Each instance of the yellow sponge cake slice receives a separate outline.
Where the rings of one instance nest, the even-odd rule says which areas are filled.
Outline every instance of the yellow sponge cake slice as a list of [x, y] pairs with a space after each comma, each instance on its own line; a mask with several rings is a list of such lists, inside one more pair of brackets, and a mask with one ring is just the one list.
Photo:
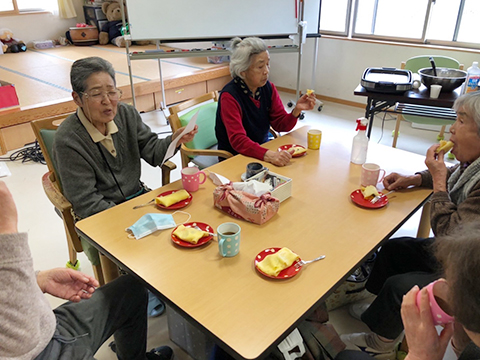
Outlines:
[[186, 227], [183, 225], [179, 225], [175, 231], [173, 233], [176, 237], [182, 240], [193, 244], [197, 244], [199, 240], [205, 236], [209, 236], [209, 233], [195, 228], [190, 227]]
[[155, 197], [155, 202], [156, 204], [160, 204], [166, 207], [168, 207], [181, 201], [186, 199], [190, 196], [188, 192], [186, 190], [182, 189], [183, 190], [180, 190], [165, 196]]
[[271, 276], [277, 276], [283, 270], [291, 266], [299, 257], [299, 256], [286, 247], [284, 247], [274, 254], [268, 255], [261, 261], [257, 263], [257, 268], [264, 273]]
[[438, 153], [441, 151], [443, 151], [446, 153], [452, 149], [454, 145], [453, 142], [449, 141], [441, 140], [439, 144], [440, 145], [436, 150], [435, 152]]
[[360, 188], [364, 197], [364, 199], [368, 200], [372, 199], [376, 196], [379, 195], [378, 191], [375, 186], [371, 185], [369, 185], [365, 187]]
[[[307, 150], [304, 147], [300, 146], [293, 146], [290, 151], [292, 155], [293, 156], [297, 156], [306, 153]], [[293, 154], [292, 152], [293, 149]]]

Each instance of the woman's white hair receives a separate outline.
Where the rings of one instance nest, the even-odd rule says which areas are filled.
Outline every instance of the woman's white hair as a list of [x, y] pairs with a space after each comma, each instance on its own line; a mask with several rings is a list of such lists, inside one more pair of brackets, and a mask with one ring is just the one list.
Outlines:
[[267, 50], [267, 46], [263, 40], [257, 37], [250, 37], [243, 39], [243, 40], [237, 37], [232, 40], [231, 44], [232, 54], [230, 60], [230, 71], [232, 78], [239, 77], [243, 79], [241, 73], [245, 71], [249, 68], [251, 61], [251, 56], [259, 54]]
[[461, 106], [467, 114], [472, 117], [477, 126], [479, 136], [480, 134], [480, 91], [475, 92], [471, 92], [463, 95], [458, 98], [457, 99], [454, 104], [453, 107], [454, 110], [458, 111]]

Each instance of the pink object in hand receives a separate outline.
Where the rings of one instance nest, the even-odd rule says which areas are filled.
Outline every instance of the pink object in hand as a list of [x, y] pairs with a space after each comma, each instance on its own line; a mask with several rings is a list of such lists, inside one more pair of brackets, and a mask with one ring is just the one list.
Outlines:
[[[448, 285], [445, 280], [441, 279], [428, 284], [426, 287], [429, 299], [430, 307], [433, 319], [434, 325], [441, 325], [450, 323], [454, 321], [454, 317], [446, 313], [438, 303], [436, 297], [437, 297], [444, 302], [443, 300], [446, 294]], [[418, 307], [420, 306], [421, 292], [420, 290], [417, 294], [416, 302]], [[445, 302], [444, 308], [446, 304]]]
[[[196, 167], [187, 167], [182, 169], [181, 173], [182, 177], [182, 182], [183, 188], [189, 192], [194, 192], [199, 189], [199, 185], [204, 183], [206, 180], [206, 174], [202, 171], [201, 171]], [[200, 175], [204, 176], [202, 180], [200, 180]]]

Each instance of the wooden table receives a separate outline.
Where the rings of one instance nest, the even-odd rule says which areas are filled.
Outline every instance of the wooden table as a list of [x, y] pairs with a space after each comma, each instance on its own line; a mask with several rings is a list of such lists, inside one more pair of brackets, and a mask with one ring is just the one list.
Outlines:
[[452, 120], [452, 124], [455, 121], [456, 115], [455, 111], [451, 110], [455, 100], [460, 96], [460, 87], [451, 92], [441, 92], [438, 98], [435, 99], [431, 98], [428, 88], [423, 85], [418, 89], [414, 89], [400, 93], [385, 93], [369, 91], [359, 84], [354, 91], [354, 95], [367, 97], [367, 102], [365, 116], [369, 121], [369, 127], [366, 135], [370, 138], [371, 130], [373, 125], [374, 117], [376, 113], [384, 111], [398, 103], [402, 105], [400, 110], [395, 110], [390, 112], [405, 113], [411, 115], [432, 117]]
[[[350, 141], [343, 143], [332, 134], [324, 133], [320, 151], [309, 150], [306, 156], [294, 159], [289, 166], [278, 168], [267, 164], [271, 170], [293, 179], [292, 197], [281, 203], [279, 212], [266, 224], [258, 225], [236, 220], [213, 207], [213, 183], [208, 179], [193, 196], [193, 201], [183, 210], [191, 214], [193, 221], [209, 223], [215, 230], [220, 223], [234, 221], [242, 227], [240, 254], [232, 258], [223, 258], [219, 256], [217, 243], [213, 241], [200, 248], [180, 248], [172, 243], [169, 230], [161, 231], [140, 240], [130, 240], [124, 230], [146, 213], [160, 211], [153, 206], [132, 210], [133, 206], [148, 202], [156, 195], [168, 190], [182, 188], [178, 181], [78, 222], [77, 229], [113, 260], [142, 280], [177, 310], [215, 338], [218, 343], [234, 356], [252, 359], [264, 356], [289, 333], [384, 240], [389, 238], [428, 198], [432, 191], [425, 189], [407, 190], [393, 195], [387, 207], [374, 210], [360, 208], [352, 203], [349, 194], [359, 187], [361, 165], [350, 164]], [[285, 280], [276, 280], [263, 277], [254, 269], [254, 259], [259, 252], [269, 247], [289, 247], [307, 261], [325, 253], [326, 259], [306, 266], [296, 277]], [[371, 143], [367, 161], [379, 163], [387, 172], [411, 173], [425, 168], [422, 156], [396, 149]], [[246, 166], [253, 159], [242, 156], [236, 156], [208, 169], [219, 174], [238, 182]], [[294, 143], [306, 146], [306, 126], [265, 144], [268, 148], [275, 149], [281, 145]], [[175, 214], [177, 222], [184, 221], [181, 214]]]

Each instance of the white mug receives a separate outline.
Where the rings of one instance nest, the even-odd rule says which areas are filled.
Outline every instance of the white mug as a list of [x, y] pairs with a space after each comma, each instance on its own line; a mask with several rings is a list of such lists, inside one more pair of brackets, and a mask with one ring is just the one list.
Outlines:
[[[375, 186], [384, 179], [386, 173], [384, 169], [381, 169], [379, 165], [371, 163], [366, 163], [362, 165], [361, 176], [361, 186], [367, 187], [365, 186], [371, 185]], [[380, 178], [380, 172], [384, 172], [383, 173]]]

